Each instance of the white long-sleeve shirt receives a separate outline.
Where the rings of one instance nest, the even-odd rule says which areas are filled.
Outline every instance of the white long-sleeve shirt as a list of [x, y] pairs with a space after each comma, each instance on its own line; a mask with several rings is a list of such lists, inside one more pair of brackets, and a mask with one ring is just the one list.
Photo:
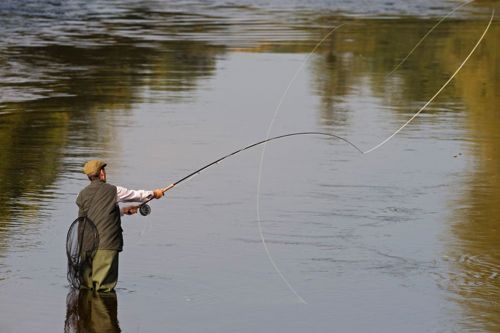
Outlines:
[[116, 186], [117, 190], [117, 202], [142, 202], [153, 197], [153, 191], [139, 190], [130, 190], [126, 188], [120, 186]]

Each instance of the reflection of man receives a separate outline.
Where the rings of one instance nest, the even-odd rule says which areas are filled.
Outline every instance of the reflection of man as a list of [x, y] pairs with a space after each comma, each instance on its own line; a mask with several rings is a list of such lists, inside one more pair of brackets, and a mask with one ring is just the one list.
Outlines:
[[67, 309], [64, 333], [74, 332], [75, 333], [99, 333], [103, 332], [112, 333], [116, 333], [121, 332], [117, 317], [117, 299], [115, 291], [104, 293], [96, 292], [89, 290], [72, 290], [67, 298]]
[[121, 224], [121, 215], [125, 214], [130, 215], [137, 213], [138, 206], [131, 206], [120, 209], [118, 202], [141, 202], [153, 197], [157, 199], [163, 197], [163, 192], [160, 188], [153, 191], [137, 190], [131, 190], [118, 186], [114, 186], [106, 183], [106, 173], [105, 168], [107, 164], [103, 161], [97, 160], [92, 160], [85, 163], [83, 171], [88, 177], [91, 183], [80, 192], [76, 201], [79, 208], [78, 217], [86, 216], [96, 225], [99, 237], [99, 246], [91, 262], [84, 264], [81, 270], [81, 288], [91, 289], [99, 291], [112, 291], [116, 285], [118, 278], [118, 255], [123, 249], [123, 240]]

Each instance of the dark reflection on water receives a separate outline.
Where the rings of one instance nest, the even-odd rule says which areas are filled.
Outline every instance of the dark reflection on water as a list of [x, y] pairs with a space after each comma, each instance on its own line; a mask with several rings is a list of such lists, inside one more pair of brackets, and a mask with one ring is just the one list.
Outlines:
[[[21, 307], [7, 290], [18, 288], [18, 280], [30, 281], [32, 271], [50, 281], [56, 275], [62, 285], [65, 274], [53, 274], [65, 265], [59, 262], [46, 269], [24, 258], [50, 249], [51, 238], [40, 239], [39, 234], [51, 230], [53, 219], [67, 219], [81, 181], [80, 164], [89, 157], [109, 158], [127, 163], [134, 160], [119, 139], [131, 134], [135, 149], [148, 149], [151, 132], [139, 119], [180, 127], [167, 129], [178, 136], [175, 154], [214, 141], [222, 127], [230, 127], [248, 105], [259, 127], [268, 123], [271, 111], [252, 109], [262, 99], [276, 100], [264, 93], [277, 89], [270, 81], [282, 72], [262, 73], [256, 86], [238, 96], [233, 89], [269, 62], [275, 68], [302, 59], [334, 25], [344, 24], [318, 50], [304, 69], [308, 76], [298, 80], [308, 91], [288, 98], [297, 103], [281, 110], [291, 119], [301, 119], [284, 129], [301, 130], [311, 116], [319, 129], [343, 135], [368, 148], [387, 136], [433, 95], [463, 60], [479, 36], [493, 2], [474, 2], [443, 23], [394, 74], [387, 75], [440, 17], [458, 4], [454, 1], [393, 1], [384, 3], [363, 1], [278, 1], [210, 2], [128, 1], [5, 1], [0, 2], [0, 253], [0, 281], [4, 286], [0, 308]], [[384, 284], [389, 275], [391, 284], [405, 284], [416, 278], [426, 293], [433, 294], [437, 291], [422, 281], [431, 276], [445, 293], [463, 312], [458, 320], [455, 314], [443, 322], [458, 322], [460, 328], [498, 333], [500, 313], [500, 238], [497, 225], [500, 197], [499, 76], [499, 31], [497, 18], [485, 40], [453, 82], [402, 137], [410, 142], [394, 154], [428, 151], [439, 145], [461, 149], [451, 152], [445, 148], [428, 160], [450, 154], [446, 164], [429, 168], [418, 160], [383, 162], [369, 159], [374, 174], [365, 179], [380, 178], [380, 183], [355, 184], [363, 175], [328, 183], [331, 173], [342, 172], [352, 156], [341, 150], [331, 164], [318, 165], [300, 161], [280, 171], [275, 177], [291, 175], [299, 166], [325, 180], [298, 197], [277, 191], [267, 195], [278, 215], [266, 230], [272, 250], [287, 249], [291, 257], [305, 255], [296, 280], [318, 281], [322, 292], [332, 284], [332, 276], [374, 274], [374, 284]], [[106, 324], [111, 331], [119, 331], [115, 294], [106, 296], [82, 293], [68, 295], [67, 331], [79, 331]], [[393, 228], [399, 225], [415, 228], [430, 221], [443, 227], [444, 231], [435, 231], [436, 226], [427, 226], [444, 239], [445, 249], [436, 250], [440, 245], [426, 243], [425, 230], [415, 236], [434, 250], [434, 259], [404, 256], [409, 244], [386, 245], [384, 240], [400, 237]], [[227, 95], [212, 91], [217, 108], [197, 104], [198, 95], [213, 88], [228, 76], [226, 67], [233, 64], [242, 74], [226, 84]], [[436, 192], [437, 202], [447, 201], [449, 211], [438, 213], [425, 205], [435, 203], [417, 199]], [[184, 171], [187, 165], [181, 167], [154, 150], [146, 155]], [[249, 249], [260, 243], [259, 239], [230, 235]], [[310, 115], [302, 109], [302, 100], [318, 99]], [[243, 128], [221, 142], [247, 140]], [[196, 285], [195, 272], [201, 260], [193, 261], [187, 284]], [[233, 102], [236, 106], [232, 114], [214, 112]], [[299, 231], [282, 231], [280, 221], [285, 219]], [[245, 99], [258, 88], [266, 90], [251, 101]], [[255, 67], [245, 67], [249, 59], [262, 62]], [[233, 187], [235, 208], [241, 200]], [[219, 278], [225, 289], [231, 279]], [[188, 201], [200, 200], [201, 195], [191, 195]], [[307, 142], [310, 151], [322, 148]], [[149, 111], [149, 106], [161, 108], [162, 112]], [[238, 207], [226, 214], [239, 215]], [[412, 243], [412, 239], [402, 237], [402, 242]], [[182, 113], [172, 108], [182, 105]], [[419, 331], [416, 324], [409, 331]]]
[[67, 297], [67, 307], [66, 318], [64, 328], [64, 333], [92, 333], [105, 332], [114, 333], [121, 332], [118, 320], [117, 309], [118, 304], [116, 292], [102, 293], [84, 290], [71, 290]]

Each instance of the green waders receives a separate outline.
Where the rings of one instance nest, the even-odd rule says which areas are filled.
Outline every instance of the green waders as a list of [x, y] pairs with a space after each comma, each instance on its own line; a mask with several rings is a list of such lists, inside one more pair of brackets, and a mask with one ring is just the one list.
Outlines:
[[118, 277], [118, 264], [119, 252], [115, 250], [97, 250], [92, 260], [91, 265], [85, 264], [82, 268], [82, 278], [81, 289], [91, 289], [96, 291], [109, 292], [113, 290], [117, 283]]

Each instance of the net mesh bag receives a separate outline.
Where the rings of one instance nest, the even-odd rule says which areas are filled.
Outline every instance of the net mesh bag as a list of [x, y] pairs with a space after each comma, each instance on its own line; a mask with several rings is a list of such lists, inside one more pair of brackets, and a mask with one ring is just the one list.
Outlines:
[[67, 278], [70, 284], [74, 288], [79, 289], [82, 281], [82, 269], [86, 264], [90, 265], [91, 261], [97, 250], [99, 242], [99, 238], [96, 226], [88, 217], [78, 217], [71, 225], [68, 231], [67, 237], [66, 248], [68, 263], [68, 267]]

